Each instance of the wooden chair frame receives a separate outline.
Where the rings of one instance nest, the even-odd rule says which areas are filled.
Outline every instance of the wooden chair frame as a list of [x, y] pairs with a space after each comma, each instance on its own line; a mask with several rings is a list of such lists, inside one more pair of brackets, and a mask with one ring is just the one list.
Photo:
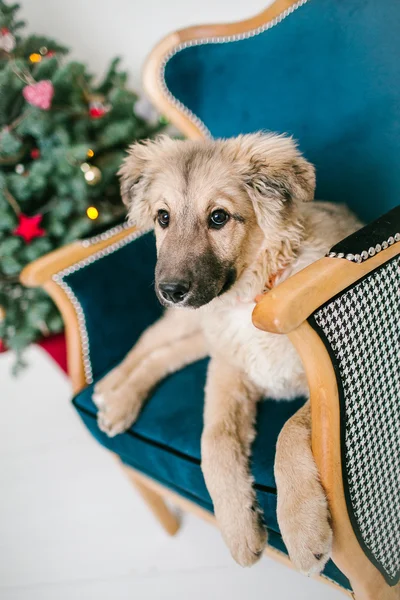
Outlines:
[[[274, 333], [288, 335], [302, 359], [310, 387], [312, 413], [312, 448], [329, 501], [334, 533], [333, 560], [351, 582], [355, 594], [348, 593], [325, 577], [319, 578], [357, 600], [400, 600], [400, 584], [390, 587], [376, 568], [365, 555], [356, 538], [348, 515], [343, 486], [340, 441], [339, 395], [333, 366], [323, 342], [307, 322], [308, 317], [322, 304], [400, 252], [400, 244], [396, 243], [361, 264], [337, 258], [323, 258], [279, 285], [263, 297], [254, 309], [253, 322], [258, 328]], [[290, 12], [303, 2], [296, 0], [277, 0], [264, 11], [252, 18], [236, 23], [191, 27], [177, 31], [168, 36], [155, 47], [146, 62], [143, 77], [145, 89], [153, 103], [179, 129], [190, 139], [203, 138], [205, 134], [192, 115], [186, 113], [178, 103], [173, 102], [162, 84], [162, 72], [164, 61], [181, 43], [198, 39], [224, 37], [248, 32], [273, 21], [286, 12]], [[65, 323], [69, 371], [75, 393], [81, 390], [86, 384], [78, 318], [71, 300], [52, 277], [57, 273], [132, 233], [132, 229], [124, 228], [109, 238], [90, 245], [77, 241], [46, 256], [27, 266], [21, 274], [21, 280], [24, 285], [33, 287], [40, 286], [46, 290], [60, 309]], [[210, 513], [132, 468], [122, 466], [165, 530], [172, 535], [179, 529], [179, 522], [166, 504], [166, 500], [215, 524], [215, 519]], [[268, 546], [266, 553], [291, 567], [289, 557]]]

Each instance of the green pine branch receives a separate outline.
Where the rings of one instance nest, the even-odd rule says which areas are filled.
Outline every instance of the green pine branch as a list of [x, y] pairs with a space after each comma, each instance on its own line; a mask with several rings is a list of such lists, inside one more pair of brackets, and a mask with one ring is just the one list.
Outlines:
[[[19, 5], [0, 1], [0, 28], [6, 28], [16, 41], [12, 50], [0, 51], [0, 340], [20, 356], [24, 348], [36, 339], [62, 330], [63, 324], [55, 306], [42, 290], [26, 290], [19, 282], [19, 275], [24, 266], [42, 255], [76, 239], [91, 235], [95, 229], [124, 218], [124, 211], [120, 198], [117, 173], [127, 146], [135, 140], [155, 136], [166, 126], [161, 122], [150, 123], [135, 114], [136, 93], [126, 87], [127, 75], [120, 67], [120, 59], [114, 59], [99, 84], [94, 84], [94, 79], [84, 63], [64, 59], [68, 50], [62, 43], [39, 34], [24, 36], [24, 24], [18, 17]], [[54, 91], [51, 107], [45, 110], [27, 103], [23, 95], [24, 87], [44, 80], [51, 81]], [[41, 226], [46, 234], [29, 242], [14, 234], [20, 213], [30, 216], [42, 215]], [[88, 163], [90, 169], [100, 169], [101, 178], [90, 186], [85, 178], [83, 163]], [[96, 206], [100, 215], [94, 222], [89, 219], [86, 212], [90, 205]], [[93, 109], [100, 110], [100, 115], [90, 114]]]

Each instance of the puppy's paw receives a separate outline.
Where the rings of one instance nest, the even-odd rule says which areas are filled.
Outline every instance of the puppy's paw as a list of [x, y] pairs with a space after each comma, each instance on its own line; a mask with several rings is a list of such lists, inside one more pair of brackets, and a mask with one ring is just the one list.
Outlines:
[[99, 429], [105, 433], [110, 437], [112, 437], [127, 430], [135, 421], [142, 405], [142, 399], [135, 395], [134, 390], [124, 387], [104, 393], [98, 393], [93, 399], [99, 409], [97, 419]]
[[[249, 567], [256, 563], [260, 558], [264, 550], [267, 539], [267, 534], [259, 508], [247, 508], [239, 507], [234, 511], [232, 505], [228, 510], [225, 503], [225, 510], [216, 512], [217, 520], [223, 537], [235, 561], [240, 565], [244, 567]], [[225, 513], [219, 517], [218, 513]]]
[[97, 407], [101, 408], [100, 404], [102, 401], [102, 397], [113, 390], [114, 390], [121, 386], [127, 378], [127, 374], [120, 364], [118, 366], [111, 370], [106, 376], [96, 383], [94, 387], [93, 400]]
[[316, 480], [307, 485], [307, 489], [299, 490], [298, 496], [291, 501], [287, 498], [281, 499], [278, 490], [278, 519], [283, 539], [286, 545], [293, 565], [299, 570], [307, 575], [317, 574], [322, 571], [331, 555], [332, 547], [332, 531], [330, 523], [330, 515], [326, 497], [321, 484]]

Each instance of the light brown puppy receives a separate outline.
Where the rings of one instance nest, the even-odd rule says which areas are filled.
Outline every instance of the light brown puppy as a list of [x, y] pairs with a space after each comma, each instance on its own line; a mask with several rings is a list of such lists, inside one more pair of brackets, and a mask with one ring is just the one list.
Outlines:
[[[270, 134], [253, 134], [232, 139], [211, 141], [177, 141], [162, 137], [156, 141], [133, 145], [121, 170], [122, 196], [129, 209], [129, 219], [141, 227], [154, 226], [157, 246], [156, 293], [168, 310], [160, 320], [145, 332], [125, 360], [96, 386], [94, 398], [99, 410], [99, 427], [110, 436], [125, 430], [133, 423], [152, 388], [166, 375], [206, 355], [211, 356], [206, 385], [204, 429], [202, 439], [202, 469], [222, 534], [234, 558], [242, 565], [251, 565], [259, 558], [265, 545], [266, 535], [257, 503], [249, 463], [257, 401], [265, 397], [287, 400], [308, 393], [305, 375], [299, 357], [287, 337], [258, 331], [252, 324], [251, 316], [256, 296], [322, 256], [333, 245], [359, 227], [360, 223], [345, 207], [324, 203], [307, 203], [313, 199], [315, 184], [314, 168], [301, 155], [291, 138]], [[327, 503], [310, 449], [310, 412], [308, 403], [284, 427], [278, 442], [275, 470], [278, 490], [278, 516], [283, 537], [295, 566], [308, 573], [320, 571], [330, 556], [332, 537]]]

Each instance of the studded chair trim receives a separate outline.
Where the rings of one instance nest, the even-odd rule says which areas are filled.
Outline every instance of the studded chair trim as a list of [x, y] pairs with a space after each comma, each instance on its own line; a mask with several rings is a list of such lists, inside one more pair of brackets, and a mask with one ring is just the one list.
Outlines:
[[400, 256], [396, 256], [320, 307], [309, 319], [310, 324], [317, 332], [328, 350], [336, 373], [340, 400], [342, 469], [344, 488], [349, 516], [355, 533], [364, 552], [382, 574], [389, 585], [395, 585], [400, 579]]
[[336, 244], [327, 255], [332, 258], [344, 258], [352, 262], [360, 263], [374, 256], [378, 253], [392, 245], [400, 242], [400, 204], [388, 212]]

